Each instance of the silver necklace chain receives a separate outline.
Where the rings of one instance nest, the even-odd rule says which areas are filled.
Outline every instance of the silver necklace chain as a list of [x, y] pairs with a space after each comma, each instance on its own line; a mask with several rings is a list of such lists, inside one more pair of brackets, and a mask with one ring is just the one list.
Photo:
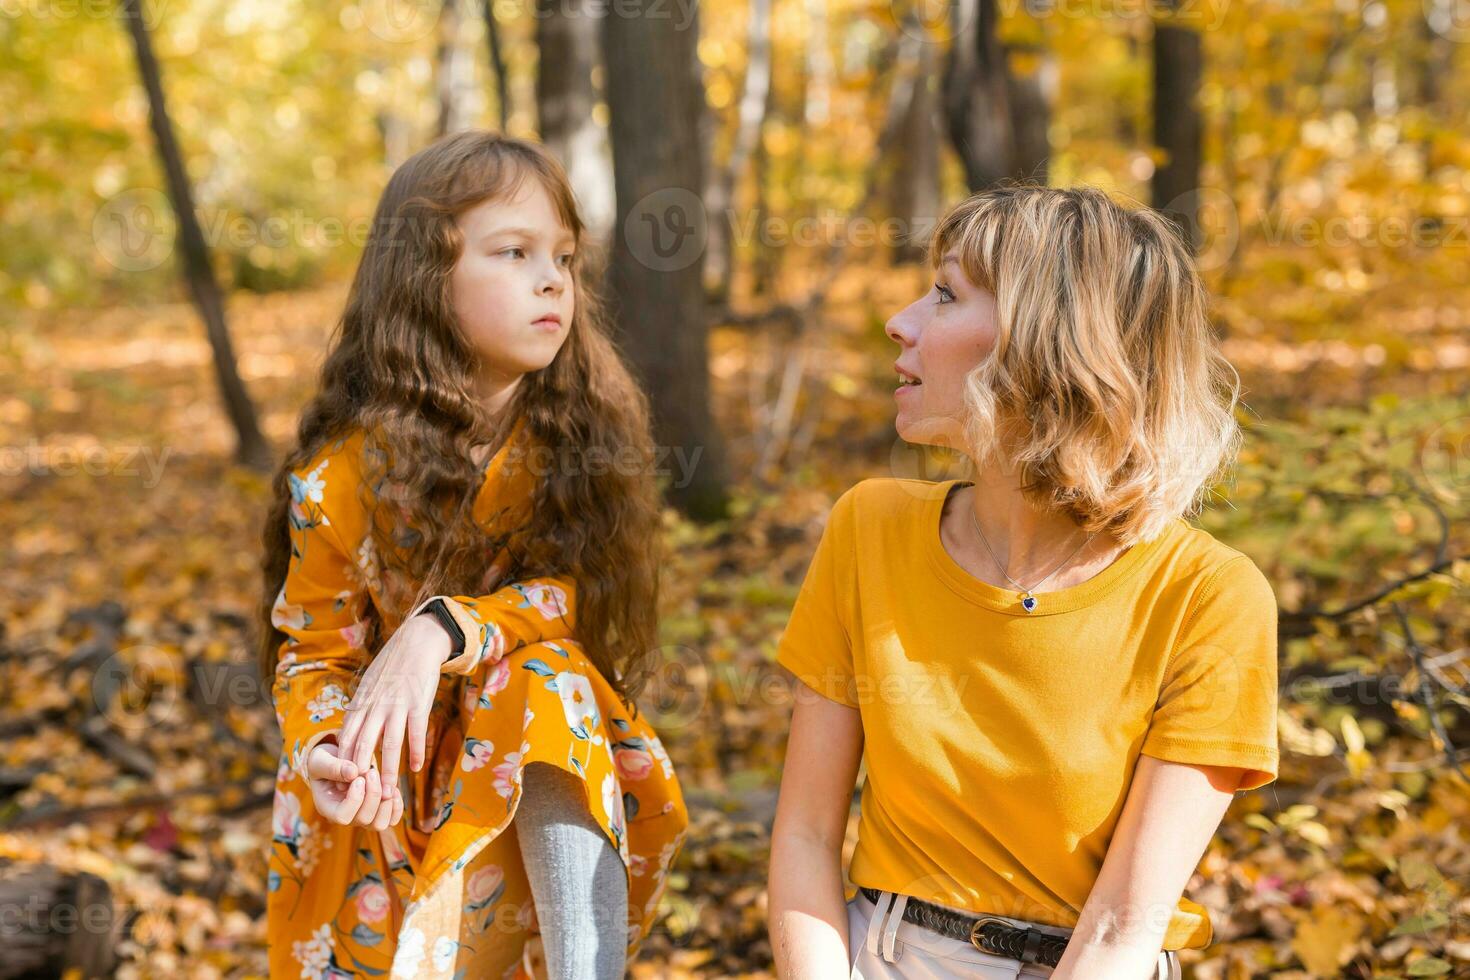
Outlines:
[[1095, 537], [1097, 532], [1088, 535], [1081, 544], [1045, 577], [1030, 588], [1023, 586], [1007, 574], [1003, 564], [995, 554], [984, 534], [972, 507], [967, 508], [971, 521], [987, 550], [1004, 577], [1022, 594], [1021, 603], [1027, 613], [1035, 611], [1039, 601], [1033, 594], [1033, 590], [1041, 586], [1060, 570]]

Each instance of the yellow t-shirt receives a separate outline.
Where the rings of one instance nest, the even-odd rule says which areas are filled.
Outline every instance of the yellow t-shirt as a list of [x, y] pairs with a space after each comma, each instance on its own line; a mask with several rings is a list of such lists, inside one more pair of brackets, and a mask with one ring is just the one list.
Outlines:
[[[958, 481], [876, 478], [862, 481], [837, 499], [778, 647], [777, 661], [824, 696], [861, 710], [867, 771], [851, 881], [963, 909], [1073, 928], [1101, 868], [1140, 753], [1171, 761], [1246, 767], [1241, 791], [1262, 786], [1277, 776], [1277, 607], [1270, 584], [1249, 557], [1178, 518], [1154, 540], [1133, 545], [1102, 572], [1080, 585], [1039, 594], [1035, 611], [1023, 610], [1018, 593], [983, 582], [963, 569], [946, 551], [939, 536], [941, 508]], [[1164, 949], [1207, 946], [1212, 936], [1206, 909], [1182, 897], [1167, 926]]]

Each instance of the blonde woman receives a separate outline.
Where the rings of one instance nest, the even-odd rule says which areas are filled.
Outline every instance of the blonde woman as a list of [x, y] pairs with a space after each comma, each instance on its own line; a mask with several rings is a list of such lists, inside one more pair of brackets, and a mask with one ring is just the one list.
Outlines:
[[[1249, 557], [1187, 522], [1237, 449], [1239, 378], [1218, 350], [1191, 255], [1168, 221], [1150, 209], [1123, 209], [1098, 190], [1014, 186], [975, 195], [945, 214], [930, 241], [935, 285], [886, 324], [898, 347], [897, 432], [906, 442], [955, 448], [973, 463], [973, 480], [866, 479], [842, 494], [833, 507], [777, 653], [799, 681], [773, 834], [768, 917], [779, 975], [788, 978], [1020, 978], [1127, 980], [1180, 976], [1177, 950], [1211, 943], [1209, 916], [1181, 894], [1235, 793], [1261, 787], [1276, 777], [1276, 605], [1270, 584]], [[860, 757], [867, 773], [849, 878], [859, 889], [845, 897], [840, 853]]]

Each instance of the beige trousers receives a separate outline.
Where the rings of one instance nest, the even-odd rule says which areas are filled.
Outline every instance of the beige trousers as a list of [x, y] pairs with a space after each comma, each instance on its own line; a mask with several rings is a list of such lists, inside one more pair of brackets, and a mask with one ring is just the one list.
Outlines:
[[[848, 980], [1010, 980], [1051, 976], [1054, 967], [987, 953], [966, 942], [946, 937], [914, 923], [902, 921], [902, 913], [909, 896], [883, 891], [876, 906], [860, 890], [847, 904], [851, 971]], [[1181, 975], [1177, 952], [1161, 951], [1158, 963], [1157, 980], [1179, 980]], [[1010, 923], [1065, 936], [1069, 931], [1000, 916]]]

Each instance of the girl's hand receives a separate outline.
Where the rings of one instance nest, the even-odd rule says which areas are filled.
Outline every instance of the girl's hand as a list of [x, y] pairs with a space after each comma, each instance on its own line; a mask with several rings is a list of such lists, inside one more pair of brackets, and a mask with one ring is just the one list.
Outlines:
[[[412, 616], [398, 628], [369, 665], [347, 709], [339, 737], [341, 757], [355, 764], [359, 773], [366, 773], [370, 783], [376, 781], [380, 785], [367, 787], [368, 798], [383, 802], [400, 795], [397, 785], [402, 749], [406, 738], [412, 771], [418, 772], [423, 766], [428, 719], [440, 680], [442, 666], [452, 654], [452, 642], [447, 632], [430, 614]], [[382, 774], [369, 770], [381, 738]]]
[[340, 756], [338, 744], [324, 740], [314, 747], [307, 759], [307, 779], [317, 811], [332, 823], [343, 825], [356, 824], [364, 826], [371, 824], [381, 831], [401, 819], [403, 805], [401, 795], [395, 792], [393, 796], [379, 800], [377, 773], [370, 771], [365, 775], [358, 774], [354, 764]]

